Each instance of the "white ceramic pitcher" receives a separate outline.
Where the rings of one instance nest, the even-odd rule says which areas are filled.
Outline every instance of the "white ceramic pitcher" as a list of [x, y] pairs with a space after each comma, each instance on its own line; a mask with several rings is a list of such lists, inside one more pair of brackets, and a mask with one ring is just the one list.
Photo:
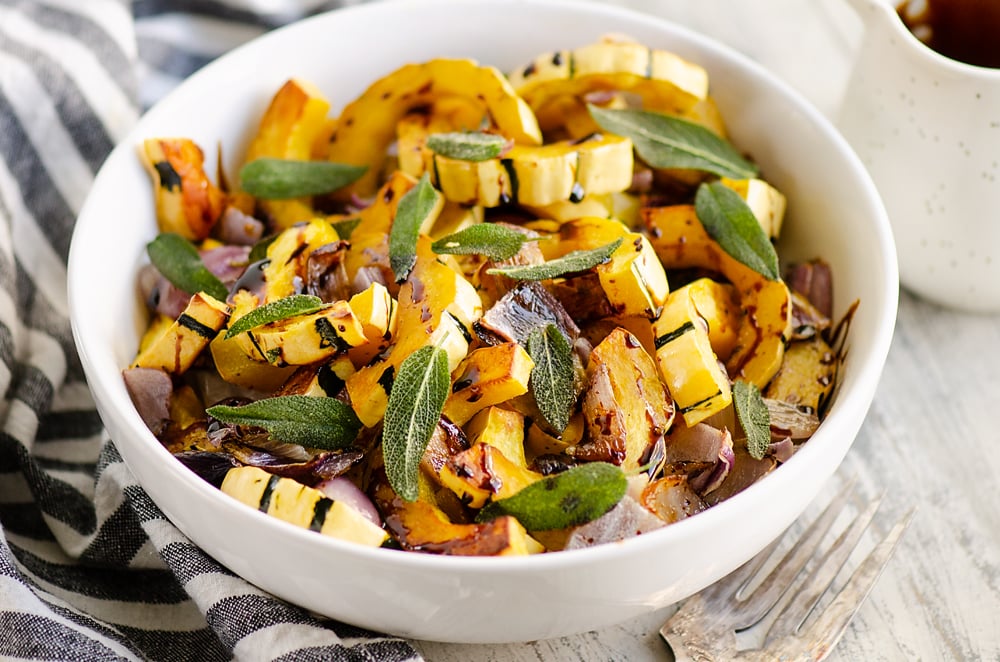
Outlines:
[[944, 305], [975, 311], [1000, 312], [1000, 69], [983, 68], [952, 60], [930, 49], [911, 34], [892, 5], [884, 0], [849, 0], [865, 24], [865, 32], [839, 117], [839, 127], [869, 170], [888, 209], [897, 245], [901, 283], [913, 292]]

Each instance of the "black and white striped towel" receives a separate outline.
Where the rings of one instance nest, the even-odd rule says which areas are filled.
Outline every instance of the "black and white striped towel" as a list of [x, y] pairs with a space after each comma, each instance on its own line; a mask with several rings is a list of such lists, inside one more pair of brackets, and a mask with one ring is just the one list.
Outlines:
[[314, 617], [263, 592], [225, 570], [172, 526], [136, 483], [103, 429], [89, 394], [71, 336], [67, 313], [65, 264], [75, 216], [103, 159], [146, 107], [193, 70], [241, 42], [300, 16], [344, 4], [307, 0], [0, 0], [0, 393], [0, 650], [1, 659], [99, 660], [114, 659], [211, 660], [240, 659], [409, 661], [418, 657], [406, 642]]

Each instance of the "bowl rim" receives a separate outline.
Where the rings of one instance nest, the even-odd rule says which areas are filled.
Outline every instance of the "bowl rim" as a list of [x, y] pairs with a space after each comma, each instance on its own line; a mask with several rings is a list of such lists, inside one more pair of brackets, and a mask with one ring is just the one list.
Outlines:
[[[121, 418], [139, 436], [138, 443], [149, 446], [149, 450], [168, 461], [166, 480], [176, 480], [229, 513], [251, 514], [265, 530], [291, 537], [299, 543], [328, 546], [332, 552], [383, 562], [389, 562], [414, 569], [473, 569], [477, 572], [494, 573], [576, 567], [619, 556], [619, 550], [637, 553], [697, 535], [746, 510], [762, 490], [796, 481], [797, 472], [790, 468], [806, 464], [814, 456], [826, 450], [821, 446], [835, 422], [843, 420], [850, 429], [852, 415], [859, 428], [874, 394], [890, 346], [898, 302], [898, 272], [893, 239], [887, 215], [873, 183], [859, 159], [829, 120], [785, 81], [730, 46], [672, 21], [628, 8], [570, 0], [383, 0], [328, 11], [270, 31], [237, 47], [202, 68], [153, 106], [117, 146], [107, 160], [121, 159], [124, 150], [134, 159], [134, 146], [144, 133], [146, 124], [167, 111], [174, 98], [182, 94], [182, 88], [215, 75], [215, 71], [247, 53], [267, 50], [269, 45], [310, 24], [332, 21], [334, 25], [340, 16], [383, 12], [388, 8], [494, 6], [516, 11], [518, 6], [554, 9], [649, 23], [666, 34], [676, 34], [700, 50], [707, 51], [783, 97], [783, 102], [796, 108], [847, 161], [856, 176], [872, 218], [881, 260], [883, 304], [876, 313], [878, 335], [872, 341], [865, 363], [852, 369], [854, 386], [848, 393], [841, 388], [826, 419], [814, 435], [786, 464], [742, 492], [690, 518], [627, 540], [585, 548], [516, 558], [443, 556], [369, 547], [313, 533], [243, 505], [197, 476], [169, 453], [143, 423], [133, 405]], [[71, 318], [75, 341], [92, 389], [109, 395], [108, 375], [94, 374], [91, 350], [84, 340], [80, 319], [86, 296], [72, 276], [85, 267], [75, 235], [89, 231], [87, 223], [77, 223], [71, 245], [67, 272]], [[95, 215], [96, 197], [88, 195], [77, 220], [87, 220]], [[102, 166], [93, 188], [108, 171]]]

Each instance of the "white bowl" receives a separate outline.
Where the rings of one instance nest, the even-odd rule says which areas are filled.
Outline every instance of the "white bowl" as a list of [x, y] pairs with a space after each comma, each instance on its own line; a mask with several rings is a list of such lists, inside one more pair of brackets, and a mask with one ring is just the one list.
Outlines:
[[[601, 5], [553, 0], [416, 0], [365, 5], [318, 16], [264, 36], [207, 66], [149, 112], [104, 164], [77, 223], [69, 263], [71, 311], [77, 345], [102, 417], [126, 462], [159, 507], [192, 540], [239, 575], [284, 599], [342, 621], [407, 637], [456, 642], [503, 642], [541, 639], [600, 628], [680, 600], [730, 572], [773, 539], [800, 514], [841, 461], [853, 441], [870, 404], [890, 343], [897, 303], [897, 272], [890, 227], [874, 188], [855, 156], [831, 126], [794, 92], [747, 59], [689, 30], [654, 18]], [[822, 256], [833, 266], [837, 314], [860, 298], [838, 394], [821, 429], [787, 464], [734, 498], [688, 520], [624, 542], [582, 550], [518, 558], [457, 558], [366, 548], [317, 535], [257, 512], [220, 493], [176, 461], [146, 428], [129, 399], [120, 374], [134, 356], [146, 315], [136, 292], [136, 271], [144, 259], [144, 246], [156, 233], [151, 184], [136, 155], [141, 138], [167, 135], [191, 137], [205, 148], [208, 172], [215, 172], [215, 144], [221, 144], [229, 173], [272, 94], [291, 75], [313, 80], [339, 108], [377, 78], [405, 63], [444, 56], [471, 57], [510, 71], [543, 51], [584, 45], [609, 32], [625, 33], [649, 45], [673, 51], [706, 67], [734, 142], [760, 162], [765, 176], [789, 197], [789, 215], [781, 250], [784, 259]]]

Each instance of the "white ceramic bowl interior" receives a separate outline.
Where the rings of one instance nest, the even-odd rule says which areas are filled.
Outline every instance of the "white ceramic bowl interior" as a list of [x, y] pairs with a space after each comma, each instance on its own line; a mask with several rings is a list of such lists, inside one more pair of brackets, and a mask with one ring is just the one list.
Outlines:
[[[889, 225], [872, 184], [852, 152], [827, 122], [792, 91], [746, 58], [682, 27], [607, 6], [558, 0], [403, 0], [344, 9], [273, 32], [207, 66], [149, 112], [104, 164], [77, 224], [69, 264], [71, 311], [78, 348], [101, 414], [129, 467], [157, 504], [187, 536], [235, 572], [276, 595], [336, 619], [413, 638], [462, 642], [533, 641], [603, 627], [682, 599], [728, 573], [775, 538], [804, 509], [839, 464], [854, 439], [872, 399], [889, 345], [896, 312], [897, 276]], [[619, 544], [525, 558], [456, 558], [364, 548], [302, 530], [241, 505], [189, 472], [156, 441], [133, 408], [120, 374], [133, 358], [146, 317], [136, 289], [136, 271], [145, 260], [144, 246], [156, 233], [151, 184], [137, 157], [137, 146], [145, 136], [187, 136], [202, 144], [212, 173], [218, 143], [231, 174], [271, 95], [292, 75], [316, 82], [338, 110], [376, 79], [405, 63], [446, 56], [471, 57], [510, 71], [540, 52], [584, 45], [609, 32], [625, 33], [653, 47], [671, 50], [704, 66], [735, 143], [761, 163], [764, 175], [789, 197], [789, 215], [781, 245], [783, 259], [823, 256], [834, 268], [836, 312], [860, 298], [838, 396], [818, 433], [787, 464], [738, 496], [688, 520]]]

